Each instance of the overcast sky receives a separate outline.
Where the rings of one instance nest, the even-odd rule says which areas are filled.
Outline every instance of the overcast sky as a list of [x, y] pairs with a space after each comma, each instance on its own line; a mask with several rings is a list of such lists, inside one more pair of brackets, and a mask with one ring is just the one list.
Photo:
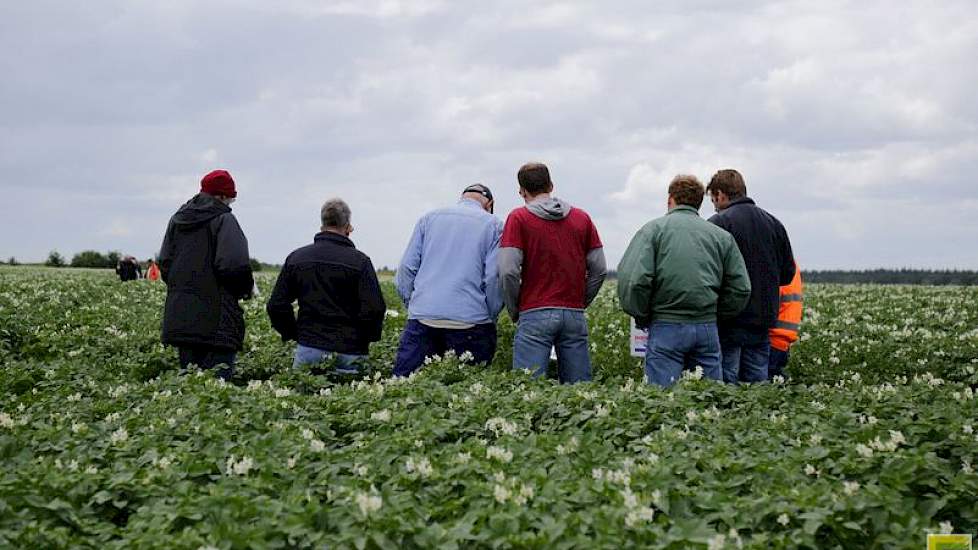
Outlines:
[[[978, 3], [973, 0], [768, 2], [700, 0], [614, 2], [266, 1], [73, 2], [33, 0], [0, 2], [0, 257], [38, 261], [54, 248], [67, 257], [83, 249], [116, 250], [146, 258], [157, 250], [169, 216], [198, 191], [200, 176], [214, 168], [227, 168], [237, 181], [239, 196], [233, 209], [249, 239], [252, 256], [276, 264], [317, 232], [322, 201], [340, 195], [353, 208], [354, 242], [379, 265], [396, 266], [416, 219], [428, 209], [452, 203], [469, 183], [486, 182], [498, 197], [496, 213], [502, 217], [520, 204], [515, 175], [520, 164], [533, 160], [549, 164], [558, 195], [592, 214], [613, 267], [637, 228], [665, 212], [665, 186], [676, 173], [694, 173], [706, 182], [718, 168], [736, 167], [744, 174], [750, 196], [785, 223], [802, 268], [935, 267], [978, 268]], [[713, 213], [707, 200], [700, 213]]]

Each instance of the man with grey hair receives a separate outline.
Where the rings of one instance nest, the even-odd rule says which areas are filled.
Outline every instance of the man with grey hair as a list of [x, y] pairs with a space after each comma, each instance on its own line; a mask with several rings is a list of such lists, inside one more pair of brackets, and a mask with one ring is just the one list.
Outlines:
[[491, 363], [497, 344], [496, 320], [502, 308], [502, 297], [499, 289], [497, 255], [502, 228], [500, 220], [493, 215], [494, 198], [488, 187], [480, 183], [465, 187], [456, 205], [434, 210], [424, 215], [416, 225], [398, 268], [396, 277], [397, 291], [407, 308], [408, 317], [397, 352], [393, 373], [397, 376], [408, 376], [423, 365], [425, 358], [451, 351], [476, 363]]
[[[333, 361], [339, 374], [358, 374], [366, 366], [369, 343], [380, 340], [386, 306], [371, 259], [356, 249], [349, 237], [353, 230], [350, 207], [342, 200], [336, 198], [326, 201], [321, 210], [321, 232], [316, 235], [313, 243], [295, 250], [286, 259], [266, 308], [273, 327], [280, 333], [284, 341], [297, 340], [293, 366]], [[298, 318], [294, 313], [292, 304], [298, 301]]]

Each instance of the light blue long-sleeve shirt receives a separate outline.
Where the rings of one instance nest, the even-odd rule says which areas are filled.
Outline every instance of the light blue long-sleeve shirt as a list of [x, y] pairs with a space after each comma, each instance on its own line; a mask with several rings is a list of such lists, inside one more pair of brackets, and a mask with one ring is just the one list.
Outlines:
[[407, 308], [409, 319], [428, 320], [448, 320], [472, 324], [495, 323], [503, 304], [498, 275], [497, 257], [503, 225], [499, 219], [484, 210], [477, 200], [461, 199], [455, 206], [438, 209], [424, 215], [417, 223], [397, 271], [396, 278], [397, 291]]

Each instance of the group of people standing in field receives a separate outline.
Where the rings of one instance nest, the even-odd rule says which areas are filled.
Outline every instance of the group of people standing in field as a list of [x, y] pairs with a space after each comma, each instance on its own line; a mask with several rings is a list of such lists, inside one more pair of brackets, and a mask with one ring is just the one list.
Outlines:
[[[518, 191], [526, 205], [513, 210], [503, 224], [494, 214], [494, 195], [485, 184], [466, 186], [456, 204], [426, 213], [415, 226], [396, 273], [396, 289], [408, 312], [393, 366], [394, 376], [410, 376], [431, 358], [451, 352], [475, 365], [491, 363], [497, 349], [497, 319], [504, 307], [516, 326], [512, 367], [544, 377], [554, 349], [557, 357], [557, 378], [565, 384], [592, 379], [586, 309], [598, 294], [607, 273], [602, 241], [588, 213], [554, 196], [549, 169], [542, 163], [528, 163], [517, 171]], [[785, 229], [780, 222], [749, 199], [742, 176], [736, 170], [720, 170], [705, 188], [694, 176], [677, 175], [668, 188], [668, 213], [639, 229], [618, 266], [618, 296], [623, 310], [649, 331], [645, 367], [648, 383], [671, 386], [685, 370], [701, 367], [704, 377], [732, 383], [765, 381], [783, 371], [801, 319], [801, 280]], [[230, 173], [220, 169], [203, 176], [200, 192], [170, 218], [158, 260], [167, 291], [162, 328], [162, 343], [177, 347], [182, 368], [195, 364], [228, 379], [244, 339], [244, 316], [238, 301], [250, 297], [254, 287], [246, 239], [230, 208], [237, 195]], [[350, 241], [352, 211], [342, 199], [329, 199], [320, 210], [321, 227], [313, 242], [292, 252], [285, 261], [265, 310], [284, 341], [296, 341], [293, 366], [330, 362], [339, 373], [359, 374], [365, 370], [370, 343], [380, 340], [387, 308], [372, 261]], [[697, 213], [707, 192], [718, 213], [707, 221]]]
[[125, 256], [118, 261], [115, 267], [115, 272], [119, 277], [121, 282], [125, 282], [144, 278], [151, 281], [156, 281], [160, 279], [160, 271], [154, 259], [147, 260], [145, 272], [134, 256]]

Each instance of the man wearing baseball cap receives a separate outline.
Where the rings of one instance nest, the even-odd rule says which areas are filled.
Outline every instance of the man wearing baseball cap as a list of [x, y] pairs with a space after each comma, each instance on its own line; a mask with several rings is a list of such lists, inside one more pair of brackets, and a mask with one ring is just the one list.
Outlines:
[[202, 177], [200, 192], [181, 207], [170, 219], [159, 255], [159, 265], [167, 290], [162, 323], [162, 343], [177, 347], [182, 370], [193, 364], [203, 369], [217, 369], [217, 376], [226, 380], [232, 375], [236, 354], [242, 347], [245, 331], [243, 312], [237, 300], [250, 297], [254, 283], [250, 262], [247, 240], [230, 208], [237, 195], [234, 180], [226, 170], [215, 170]]
[[498, 280], [497, 255], [502, 229], [502, 222], [493, 215], [494, 198], [488, 187], [481, 184], [466, 186], [457, 205], [430, 211], [418, 221], [399, 266], [396, 277], [397, 290], [408, 311], [408, 321], [402, 333], [393, 371], [396, 376], [407, 376], [422, 366], [426, 357], [440, 356], [450, 349], [460, 356], [468, 352], [472, 354], [472, 363], [490, 363], [495, 353], [497, 340], [496, 320], [503, 305]]

